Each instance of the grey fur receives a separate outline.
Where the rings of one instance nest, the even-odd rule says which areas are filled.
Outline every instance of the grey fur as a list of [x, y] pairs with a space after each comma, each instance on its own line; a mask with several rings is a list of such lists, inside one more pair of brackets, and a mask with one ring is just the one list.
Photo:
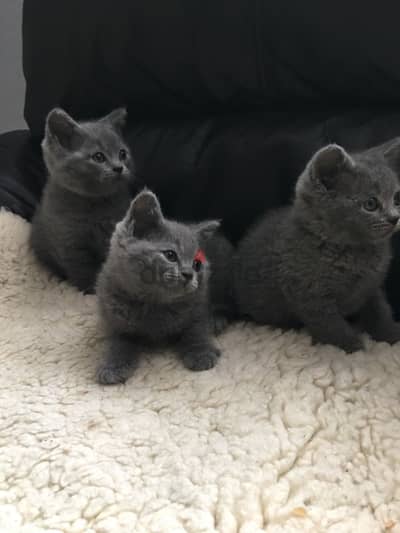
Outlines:
[[[117, 221], [122, 219], [129, 205], [129, 182], [132, 175], [132, 160], [128, 149], [121, 136], [121, 130], [126, 118], [126, 109], [118, 109], [99, 120], [81, 123], [76, 122], [62, 109], [53, 109], [47, 117], [45, 137], [42, 144], [44, 158], [49, 174], [49, 178], [44, 191], [42, 199], [33, 219], [31, 238], [31, 244], [37, 256], [45, 265], [83, 291], [92, 292], [99, 269], [104, 260], [108, 249], [110, 237]], [[96, 162], [92, 157], [100, 152], [106, 156], [105, 162]], [[121, 151], [125, 151], [126, 159]]]
[[[220, 353], [210, 337], [208, 289], [209, 268], [206, 260], [198, 272], [194, 269], [194, 258], [200, 246], [199, 242], [209, 239], [220, 224], [214, 220], [196, 225], [184, 225], [164, 218], [156, 195], [145, 189], [133, 200], [124, 220], [118, 223], [111, 239], [110, 252], [98, 278], [97, 290], [100, 313], [110, 336], [109, 344], [105, 359], [97, 373], [97, 380], [104, 385], [124, 382], [136, 367], [141, 352], [150, 346], [174, 342], [184, 365], [191, 370], [206, 370], [214, 366]], [[178, 256], [176, 261], [168, 257], [172, 251]]]
[[[336, 145], [330, 145], [317, 152], [299, 178], [293, 205], [270, 213], [248, 233], [239, 246], [235, 260], [235, 294], [240, 313], [260, 322], [282, 327], [306, 326], [315, 341], [335, 345], [348, 352], [363, 349], [364, 345], [353, 319], [376, 340], [393, 343], [400, 340], [400, 326], [393, 321], [392, 314], [381, 288], [386, 275], [391, 255], [390, 240], [399, 218], [399, 186], [395, 162], [400, 160], [400, 142], [395, 142], [388, 151], [380, 146], [352, 156]], [[369, 197], [377, 197], [382, 206], [377, 211], [367, 211]]]
[[232, 245], [219, 230], [212, 238], [205, 240], [201, 240], [201, 245], [211, 266], [211, 271], [209, 283], [210, 301], [210, 318], [212, 322], [212, 327], [216, 335], [220, 334], [236, 316], [236, 311], [234, 303], [233, 288], [233, 267], [234, 249]]

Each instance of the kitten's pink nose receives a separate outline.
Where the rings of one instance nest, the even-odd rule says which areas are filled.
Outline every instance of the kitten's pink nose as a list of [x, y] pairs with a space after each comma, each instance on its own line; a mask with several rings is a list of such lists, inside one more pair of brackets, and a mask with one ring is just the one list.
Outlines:
[[121, 174], [123, 170], [123, 166], [116, 166], [118, 167], [114, 167], [113, 169], [115, 173]]

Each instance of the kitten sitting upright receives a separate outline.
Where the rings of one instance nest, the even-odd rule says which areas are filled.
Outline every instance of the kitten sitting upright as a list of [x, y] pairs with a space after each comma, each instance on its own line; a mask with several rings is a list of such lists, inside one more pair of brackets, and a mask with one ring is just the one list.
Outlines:
[[352, 156], [338, 145], [329, 145], [315, 154], [298, 180], [294, 205], [269, 214], [249, 232], [239, 246], [235, 263], [235, 291], [239, 312], [259, 322], [282, 327], [305, 325], [316, 342], [332, 344], [348, 352], [361, 350], [364, 346], [359, 333], [352, 323], [353, 318], [376, 340], [394, 343], [400, 340], [400, 326], [393, 321], [391, 311], [381, 288], [386, 275], [391, 255], [390, 238], [396, 228], [400, 213], [400, 188], [395, 169], [400, 161], [400, 141], [385, 149], [380, 146]]
[[106, 256], [110, 238], [116, 223], [123, 218], [130, 202], [129, 185], [132, 164], [129, 151], [121, 136], [121, 131], [126, 119], [126, 109], [118, 109], [100, 120], [81, 123], [77, 123], [62, 109], [54, 109], [48, 114], [44, 141], [42, 145], [44, 158], [49, 174], [41, 202], [33, 219], [31, 238], [31, 244], [38, 258], [53, 271], [83, 291], [93, 292], [97, 274]]
[[97, 291], [101, 316], [110, 334], [110, 342], [106, 357], [97, 374], [98, 381], [103, 384], [112, 384], [124, 382], [136, 367], [141, 351], [151, 345], [174, 341], [185, 366], [192, 370], [206, 370], [214, 366], [219, 356], [219, 351], [210, 338], [208, 290], [209, 267], [204, 253], [199, 246], [199, 242], [211, 237], [220, 224], [216, 220], [193, 225], [184, 225], [164, 218], [156, 195], [145, 189], [133, 200], [123, 221], [118, 223], [111, 239], [110, 252], [98, 278]]

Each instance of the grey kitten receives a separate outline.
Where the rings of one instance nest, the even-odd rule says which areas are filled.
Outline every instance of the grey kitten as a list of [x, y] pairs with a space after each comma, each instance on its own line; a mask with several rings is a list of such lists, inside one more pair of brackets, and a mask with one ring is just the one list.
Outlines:
[[31, 238], [31, 244], [38, 258], [53, 271], [83, 291], [93, 292], [97, 274], [107, 252], [111, 235], [117, 221], [122, 219], [129, 205], [130, 198], [129, 185], [132, 169], [132, 162], [129, 150], [122, 139], [121, 131], [126, 119], [126, 109], [118, 109], [99, 120], [80, 123], [75, 121], [62, 109], [53, 109], [47, 117], [45, 136], [42, 145], [44, 158], [49, 174], [41, 202], [33, 219]]
[[400, 189], [395, 169], [400, 161], [400, 142], [395, 142], [389, 147], [377, 147], [351, 156], [342, 147], [332, 144], [322, 149], [315, 154], [298, 180], [293, 206], [270, 213], [252, 229], [240, 244], [235, 261], [235, 293], [240, 314], [249, 316], [256, 321], [282, 327], [306, 326], [315, 342], [331, 344], [349, 352], [363, 349], [364, 345], [356, 326], [355, 321], [376, 340], [394, 343], [400, 340], [400, 326], [393, 320], [391, 310], [381, 289], [391, 257], [390, 239], [400, 218]]
[[141, 352], [150, 346], [174, 342], [185, 367], [192, 370], [206, 370], [214, 366], [220, 353], [210, 337], [208, 290], [209, 265], [199, 243], [211, 238], [220, 222], [210, 221], [195, 225], [184, 225], [164, 218], [156, 195], [145, 189], [134, 198], [123, 221], [118, 223], [111, 239], [110, 252], [98, 278], [97, 290], [100, 313], [110, 334], [110, 340], [106, 358], [98, 370], [96, 379], [103, 384], [112, 384], [124, 382], [136, 367]]
[[230, 322], [236, 318], [236, 311], [233, 292], [233, 270], [234, 248], [221, 231], [217, 231], [211, 238], [204, 239], [200, 239], [201, 248], [205, 251], [206, 256], [211, 266], [211, 272], [209, 282], [209, 290], [210, 310], [209, 314], [212, 328], [215, 334], [218, 335], [228, 326]]

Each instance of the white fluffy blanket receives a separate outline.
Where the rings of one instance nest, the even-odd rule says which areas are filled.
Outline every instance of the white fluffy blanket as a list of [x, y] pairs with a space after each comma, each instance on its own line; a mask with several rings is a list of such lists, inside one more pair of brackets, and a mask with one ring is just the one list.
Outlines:
[[367, 352], [349, 356], [331, 347], [313, 347], [305, 334], [237, 324], [219, 339], [224, 354], [216, 368], [199, 374], [185, 370], [172, 353], [157, 354], [144, 360], [137, 373], [123, 386], [101, 387], [94, 382], [94, 373], [103, 345], [102, 333], [98, 330], [95, 296], [85, 296], [41, 270], [27, 246], [29, 225], [13, 214], [0, 213], [0, 364], [0, 533], [66, 532], [71, 533], [209, 533], [310, 532], [349, 533], [400, 532], [400, 348], [369, 342]]

